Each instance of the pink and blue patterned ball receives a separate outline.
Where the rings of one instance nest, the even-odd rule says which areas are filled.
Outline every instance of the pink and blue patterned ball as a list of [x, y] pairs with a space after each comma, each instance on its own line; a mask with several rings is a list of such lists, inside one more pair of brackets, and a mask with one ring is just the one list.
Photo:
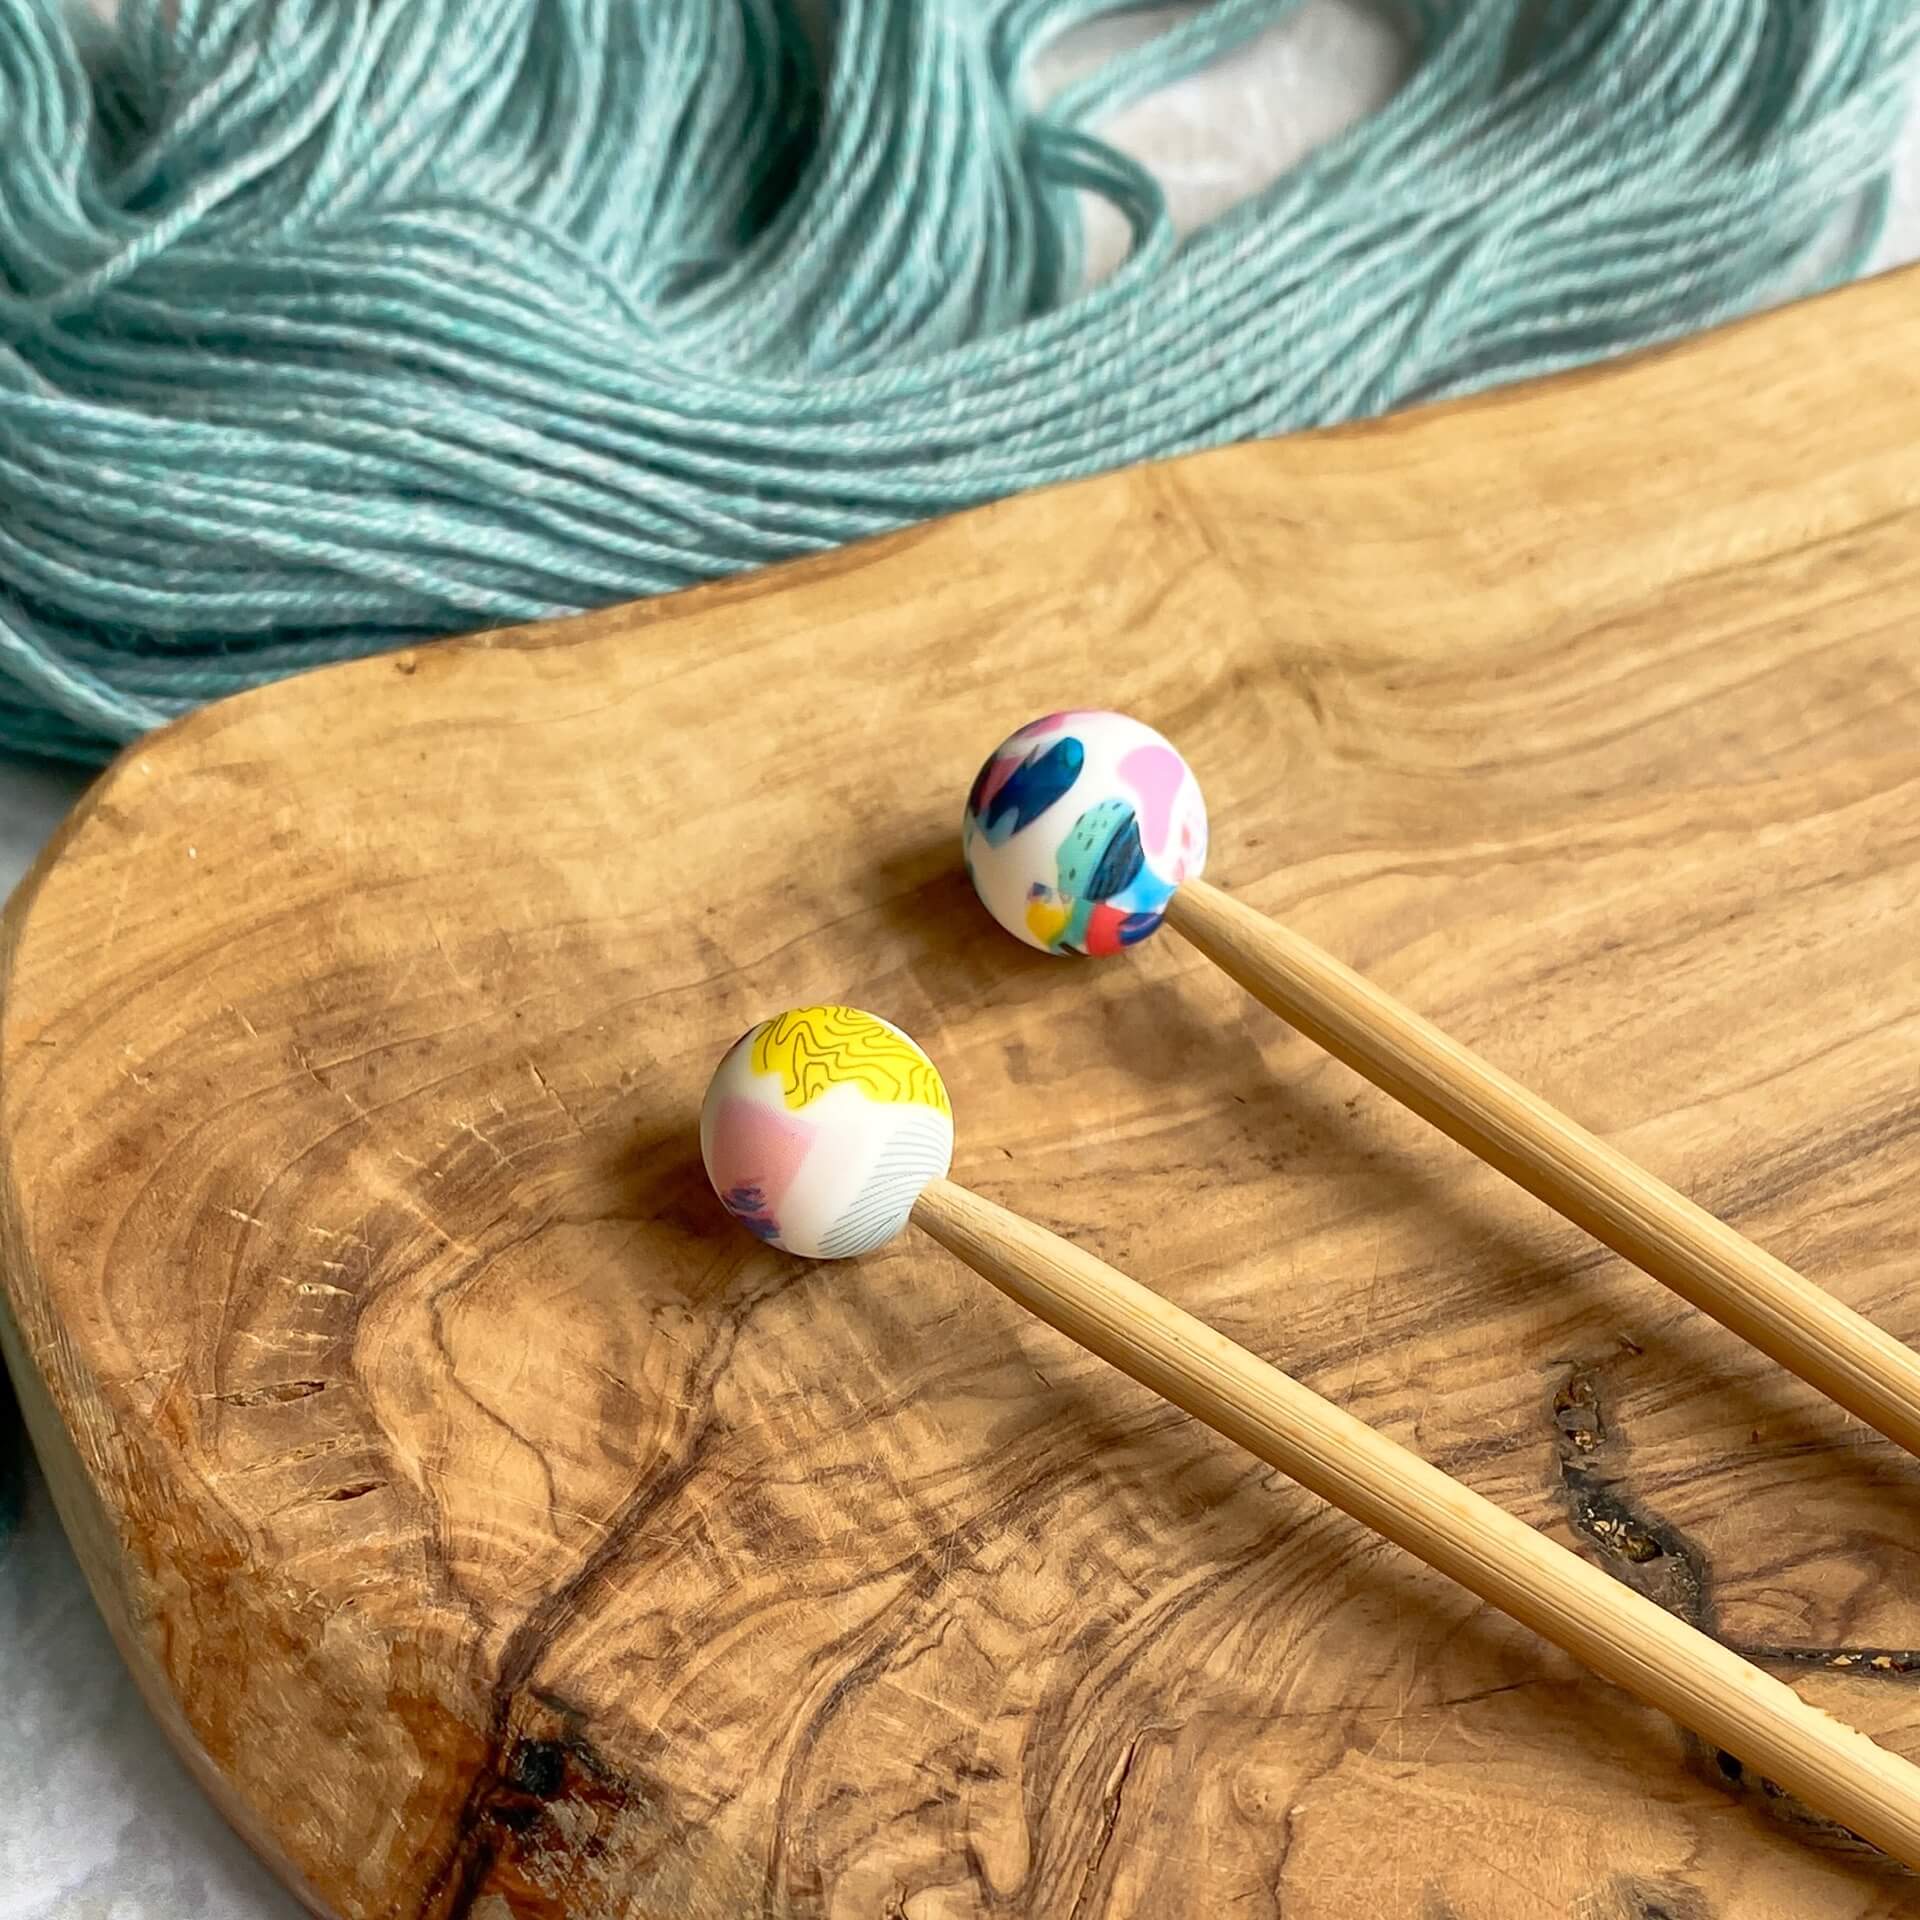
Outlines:
[[1207, 817], [1198, 782], [1178, 752], [1157, 731], [1125, 715], [1100, 710], [1053, 713], [1020, 728], [987, 758], [969, 792], [963, 824], [964, 857], [976, 891], [997, 922], [1030, 945], [1052, 953], [1108, 954], [1136, 944], [1156, 930], [1179, 883], [1202, 872], [1207, 850]]

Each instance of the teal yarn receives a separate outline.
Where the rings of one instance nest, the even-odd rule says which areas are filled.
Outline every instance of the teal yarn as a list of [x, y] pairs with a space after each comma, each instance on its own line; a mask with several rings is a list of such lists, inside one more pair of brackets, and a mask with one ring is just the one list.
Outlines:
[[[1227, 440], [1325, 423], [1564, 367], [1671, 337], [1859, 268], [1876, 240], [1920, 33], [1915, 0], [1398, 0], [1411, 71], [1393, 101], [1199, 233], [1177, 239], [1153, 176], [1096, 131], [1106, 115], [1293, 12], [1295, 0], [1214, 0], [1044, 103], [1029, 88], [1035, 55], [1115, 0], [839, 0], [814, 23], [789, 0], [125, 0], [111, 29], [47, 0], [0, 0], [0, 745], [88, 759], [201, 702], [302, 668], [432, 636], [654, 594], [1035, 486]], [[1121, 212], [1132, 248], [1111, 278], [1086, 283], [1081, 195]]]

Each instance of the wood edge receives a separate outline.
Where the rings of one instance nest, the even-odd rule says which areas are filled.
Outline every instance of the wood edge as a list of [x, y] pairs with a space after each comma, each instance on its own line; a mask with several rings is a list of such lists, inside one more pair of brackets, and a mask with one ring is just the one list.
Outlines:
[[[27, 1341], [20, 1306], [21, 1277], [30, 1264], [26, 1247], [26, 1218], [12, 1159], [17, 1130], [12, 1123], [14, 1086], [9, 1064], [14, 1057], [12, 983], [37, 903], [71, 847], [90, 829], [100, 808], [123, 777], [133, 756], [147, 748], [144, 740], [123, 748], [95, 777], [61, 821], [0, 908], [0, 1333], [11, 1331], [12, 1340]], [[20, 1361], [38, 1362], [39, 1356], [23, 1343], [18, 1350]], [[7, 1358], [20, 1384], [14, 1346], [8, 1345]]]
[[35, 1358], [22, 1343], [26, 1337], [19, 1306], [20, 1277], [29, 1264], [25, 1244], [25, 1214], [20, 1198], [12, 1159], [16, 1130], [11, 1123], [13, 1084], [9, 1066], [12, 1005], [10, 987], [36, 903], [68, 850], [87, 828], [105, 792], [135, 749], [129, 746], [92, 781], [54, 831], [0, 908], [0, 1336], [6, 1336], [6, 1356], [24, 1407], [28, 1399], [20, 1380], [21, 1363]]
[[[46, 1378], [20, 1344], [21, 1333], [7, 1289], [0, 1289], [0, 1349], [59, 1520], [74, 1550], [95, 1605], [143, 1701], [197, 1787], [269, 1869], [309, 1911], [327, 1920], [333, 1913], [285, 1852], [263, 1817], [220, 1770], [182, 1713], [127, 1587], [113, 1578], [114, 1568], [131, 1576], [135, 1562], [118, 1538], [93, 1479], [82, 1462], [67, 1421]], [[8, 1220], [0, 1217], [0, 1265], [11, 1268], [14, 1253]]]
[[[90, 1392], [106, 1401], [77, 1351], [29, 1332], [29, 1305], [47, 1303], [27, 1242], [27, 1217], [13, 1163], [12, 1076], [8, 1070], [12, 972], [42, 892], [69, 851], [94, 825], [138, 756], [150, 753], [160, 736], [185, 730], [189, 716], [122, 748], [89, 784], [0, 908], [0, 1353], [56, 1514], [114, 1646], [170, 1748], [212, 1805], [305, 1909], [328, 1920], [333, 1913], [280, 1845], [275, 1833], [217, 1765], [180, 1709], [143, 1616], [150, 1612], [138, 1587], [138, 1557], [116, 1526], [77, 1445], [71, 1410]], [[158, 1479], [155, 1460], [145, 1466]]]
[[[35, 1305], [44, 1312], [48, 1299], [32, 1260], [12, 1146], [8, 989], [35, 904], [70, 847], [91, 828], [136, 756], [149, 749], [150, 737], [124, 748], [85, 790], [0, 909], [0, 1354], [59, 1522], [72, 1546], [93, 1602], [143, 1701], [199, 1790], [293, 1896], [323, 1920], [335, 1914], [283, 1849], [265, 1818], [221, 1771], [186, 1718], [165, 1676], [163, 1659], [143, 1619], [152, 1611], [139, 1588], [139, 1558], [112, 1519], [77, 1443], [71, 1410], [91, 1394], [106, 1405], [110, 1400], [72, 1345], [37, 1336], [28, 1323]], [[157, 1483], [166, 1479], [165, 1462], [146, 1458], [143, 1469]]]
[[1284, 441], [1345, 443], [1389, 432], [1415, 422], [1446, 422], [1474, 413], [1496, 414], [1548, 397], [1555, 399], [1585, 392], [1648, 369], [1711, 353], [1730, 343], [1809, 319], [1815, 313], [1845, 305], [1865, 306], [1900, 297], [1906, 305], [1920, 304], [1920, 260], [1884, 268], [1852, 281], [1807, 292], [1731, 318], [1707, 328], [1545, 374], [1412, 405], [1394, 412], [1344, 421], [1263, 440], [1236, 442], [1180, 458], [1200, 460]]
[[[1912, 304], [1920, 304], [1920, 261], [1800, 296], [1706, 329], [1551, 373], [1351, 420], [1237, 441], [1141, 462], [1016, 493], [832, 548], [652, 596], [543, 621], [488, 628], [429, 642], [414, 651], [483, 653], [589, 645], [608, 626], [640, 631], [758, 597], [778, 585], [798, 586], [889, 561], [897, 550], [914, 546], [946, 526], [1018, 509], [1024, 499], [1103, 487], [1131, 473], [1250, 465], [1270, 459], [1275, 450], [1392, 442], [1478, 415], [1492, 417], [1564, 400], [1674, 362], [1720, 352], [1729, 344], [1841, 304], [1863, 306], [1893, 297], [1896, 286]], [[314, 672], [335, 673], [367, 668], [383, 655], [316, 668]], [[255, 696], [233, 696], [223, 707]]]
[[257, 704], [283, 700], [287, 689], [315, 679], [390, 671], [395, 661], [582, 647], [613, 631], [631, 635], [775, 591], [882, 565], [947, 527], [1014, 510], [1027, 498], [1101, 487], [1134, 472], [1247, 464], [1270, 459], [1273, 449], [1394, 441], [1459, 420], [1553, 403], [1686, 358], [1714, 355], [1735, 342], [1840, 306], [1865, 306], [1898, 297], [1920, 305], [1920, 261], [1792, 299], [1706, 330], [1560, 371], [1355, 420], [1203, 448], [1009, 495], [835, 547], [658, 594], [541, 620], [488, 627], [315, 667], [194, 709], [124, 747], [105, 767], [19, 884], [0, 921], [0, 1063], [4, 1062], [6, 989], [26, 900], [87, 825], [101, 800], [136, 755], [171, 754], [248, 716]]

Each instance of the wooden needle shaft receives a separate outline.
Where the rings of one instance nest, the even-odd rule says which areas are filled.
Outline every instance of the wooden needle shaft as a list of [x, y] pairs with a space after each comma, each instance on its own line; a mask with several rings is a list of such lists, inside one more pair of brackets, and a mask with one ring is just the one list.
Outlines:
[[1573, 1655], [1592, 1670], [1652, 1704], [1910, 1866], [1920, 1867], [1920, 1768], [1803, 1701], [1791, 1689], [1138, 1283], [1067, 1241], [950, 1182], [936, 1179], [913, 1207], [914, 1222], [1007, 1295], [1070, 1338]]
[[1907, 1450], [1920, 1455], [1920, 1356], [1496, 1069], [1312, 943], [1203, 881], [1187, 881], [1172, 900], [1167, 923], [1290, 1024], [1498, 1170]]

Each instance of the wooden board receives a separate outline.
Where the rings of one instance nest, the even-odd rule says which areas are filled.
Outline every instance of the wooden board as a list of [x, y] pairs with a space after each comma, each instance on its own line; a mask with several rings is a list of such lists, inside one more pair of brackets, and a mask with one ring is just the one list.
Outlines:
[[98, 786], [6, 915], [0, 1077], [8, 1358], [94, 1588], [155, 1708], [230, 1816], [319, 1910], [342, 1915], [619, 1920], [1349, 1919], [1858, 1920], [1913, 1912], [1920, 1887], [1081, 1354], [915, 1238], [854, 1267], [802, 1268], [730, 1228], [704, 1187], [693, 1118], [716, 1054], [766, 1010], [836, 996], [888, 1013], [933, 1050], [956, 1097], [960, 1178], [1088, 1244], [1910, 1755], [1920, 1754], [1920, 1469], [1315, 1053], [1168, 937], [1108, 964], [1048, 961], [991, 929], [957, 870], [957, 811], [978, 758], [1015, 721], [1057, 705], [1121, 704], [1173, 734], [1210, 788], [1218, 877], [1338, 952], [1902, 1336], [1920, 1338], [1920, 279], [1885, 280], [1642, 363], [1398, 421], [1136, 471], [661, 603], [331, 671], [209, 711], [131, 751]]

